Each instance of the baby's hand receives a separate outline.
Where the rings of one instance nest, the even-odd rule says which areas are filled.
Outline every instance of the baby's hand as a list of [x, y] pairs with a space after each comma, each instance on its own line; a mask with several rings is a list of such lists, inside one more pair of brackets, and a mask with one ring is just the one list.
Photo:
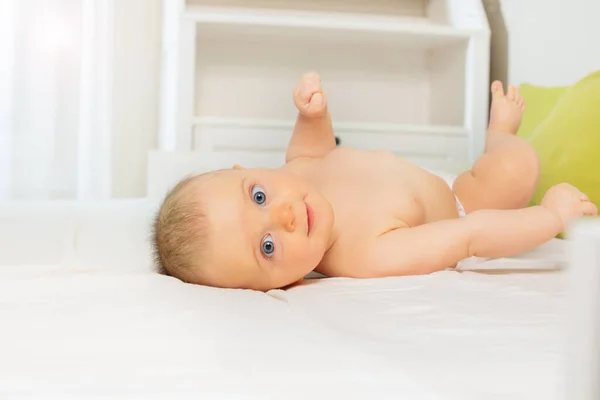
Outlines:
[[327, 111], [326, 97], [321, 86], [320, 76], [315, 72], [310, 72], [302, 76], [302, 77], [294, 91], [294, 102], [299, 111], [303, 116], [310, 117], [321, 117], [325, 115]]
[[550, 188], [546, 193], [541, 203], [541, 205], [547, 208], [553, 212], [558, 216], [562, 223], [563, 230], [567, 229], [572, 222], [585, 215], [592, 215], [594, 216], [598, 214], [598, 209], [594, 204], [590, 202], [587, 196], [572, 185], [565, 183], [561, 183]]

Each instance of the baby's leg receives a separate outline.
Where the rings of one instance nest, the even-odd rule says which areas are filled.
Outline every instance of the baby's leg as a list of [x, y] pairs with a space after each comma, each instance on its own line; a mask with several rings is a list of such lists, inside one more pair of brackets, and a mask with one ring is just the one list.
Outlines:
[[516, 135], [524, 108], [524, 102], [517, 88], [509, 86], [505, 96], [501, 82], [495, 81], [492, 85], [492, 103], [490, 111], [490, 121], [487, 134], [485, 153], [477, 160], [472, 169], [460, 175], [454, 182], [453, 189], [464, 207], [467, 213], [480, 209], [513, 209], [522, 208], [527, 206], [537, 186], [539, 177], [539, 160], [533, 147], [526, 141]]

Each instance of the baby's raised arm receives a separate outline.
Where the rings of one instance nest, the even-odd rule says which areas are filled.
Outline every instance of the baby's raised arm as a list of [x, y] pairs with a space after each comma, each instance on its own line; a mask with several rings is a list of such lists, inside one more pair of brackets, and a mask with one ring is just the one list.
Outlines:
[[322, 89], [319, 75], [313, 72], [304, 75], [294, 90], [294, 101], [299, 111], [294, 130], [286, 154], [286, 163], [300, 157], [314, 158], [323, 157], [336, 147], [334, 135], [330, 116], [327, 107], [326, 97]]
[[553, 238], [560, 233], [575, 219], [583, 215], [597, 215], [597, 208], [589, 201], [585, 195], [570, 185], [562, 184], [549, 189], [541, 205], [517, 210], [482, 210], [474, 212], [461, 219], [444, 220], [410, 228], [400, 228], [382, 235], [374, 240], [369, 249], [367, 259], [374, 276], [410, 275], [430, 273], [454, 266], [457, 262], [470, 256], [491, 257], [509, 257], [529, 250]]

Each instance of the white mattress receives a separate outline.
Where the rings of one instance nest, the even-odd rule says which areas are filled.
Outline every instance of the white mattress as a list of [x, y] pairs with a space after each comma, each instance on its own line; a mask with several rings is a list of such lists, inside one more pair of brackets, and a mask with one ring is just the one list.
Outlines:
[[142, 271], [81, 268], [73, 265], [3, 266], [0, 271], [0, 398], [89, 398], [93, 397], [150, 399], [273, 398], [515, 399], [560, 399], [562, 343], [561, 324], [564, 273], [559, 269], [565, 259], [564, 242], [556, 240], [521, 258], [490, 261], [476, 266], [480, 271], [446, 271], [424, 276], [367, 280], [333, 279], [311, 280], [287, 291], [258, 292], [214, 289], [184, 284], [176, 280]]

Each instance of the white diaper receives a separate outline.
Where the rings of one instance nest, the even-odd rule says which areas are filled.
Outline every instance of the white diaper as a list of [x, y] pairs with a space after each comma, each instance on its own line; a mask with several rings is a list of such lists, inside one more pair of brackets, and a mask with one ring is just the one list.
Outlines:
[[[442, 178], [448, 185], [452, 191], [453, 185], [454, 182], [457, 176], [457, 175], [436, 171], [428, 171]], [[457, 195], [453, 192], [456, 204], [457, 209], [459, 214], [459, 217], [463, 218], [466, 214], [465, 210]]]

